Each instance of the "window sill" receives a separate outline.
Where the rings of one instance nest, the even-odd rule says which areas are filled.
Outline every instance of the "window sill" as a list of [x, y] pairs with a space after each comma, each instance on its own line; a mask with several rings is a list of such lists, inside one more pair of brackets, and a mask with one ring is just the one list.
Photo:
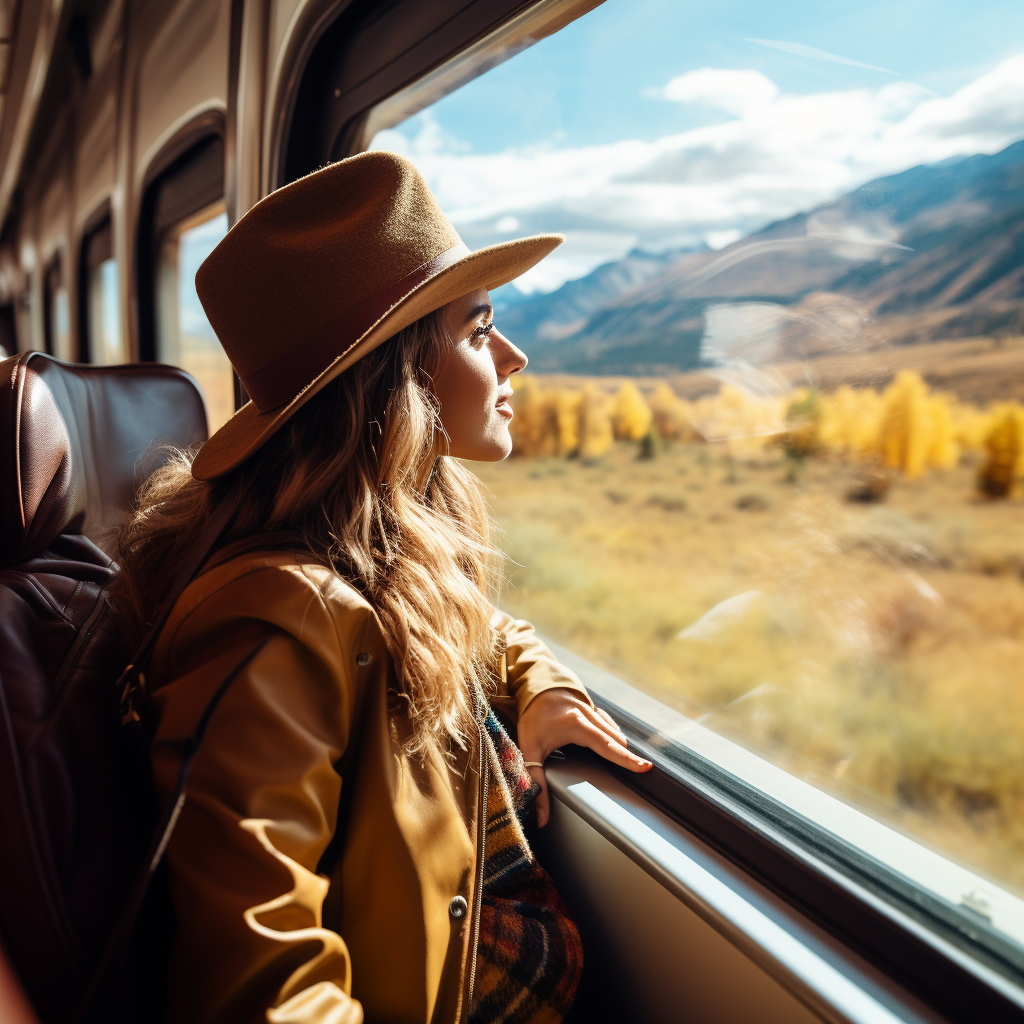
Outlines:
[[665, 815], [656, 810], [590, 758], [571, 754], [567, 760], [546, 771], [551, 794], [560, 807], [555, 814], [569, 810], [623, 853], [673, 897], [689, 909], [815, 1015], [834, 1024], [915, 1024], [942, 1020], [911, 997], [897, 990], [882, 974], [851, 953]]
[[649, 807], [653, 804], [690, 837], [696, 836], [790, 906], [909, 993], [953, 1020], [1020, 1020], [1024, 1009], [1024, 902], [999, 887], [694, 722], [556, 644], [549, 644], [558, 659], [578, 673], [600, 706], [617, 716], [631, 738], [658, 766], [645, 777], [614, 769], [613, 773]]

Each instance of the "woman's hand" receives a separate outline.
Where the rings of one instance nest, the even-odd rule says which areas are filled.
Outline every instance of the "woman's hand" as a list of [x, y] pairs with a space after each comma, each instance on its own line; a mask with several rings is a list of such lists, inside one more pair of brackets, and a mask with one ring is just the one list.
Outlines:
[[[645, 772], [653, 766], [651, 762], [635, 755], [627, 749], [627, 740], [615, 722], [606, 712], [591, 707], [567, 689], [551, 689], [540, 694], [532, 700], [518, 722], [517, 730], [518, 744], [526, 761], [543, 762], [553, 750], [570, 743], [588, 747], [612, 762], [636, 772]], [[543, 767], [529, 767], [528, 771], [541, 788], [536, 804], [538, 825], [543, 827], [549, 819], [549, 796]]]

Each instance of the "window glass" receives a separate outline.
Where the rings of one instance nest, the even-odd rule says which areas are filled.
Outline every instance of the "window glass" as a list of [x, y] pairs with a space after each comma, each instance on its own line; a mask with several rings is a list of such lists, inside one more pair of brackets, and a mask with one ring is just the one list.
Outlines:
[[71, 349], [70, 318], [67, 289], [64, 282], [61, 261], [55, 258], [47, 271], [45, 278], [46, 319], [45, 326], [47, 351], [61, 359], [72, 359]]
[[51, 322], [53, 334], [53, 343], [54, 353], [60, 357], [65, 359], [69, 358], [71, 345], [68, 297], [67, 289], [61, 285], [51, 296]]
[[234, 381], [232, 367], [205, 315], [195, 289], [195, 276], [201, 264], [227, 232], [227, 217], [221, 203], [179, 224], [166, 235], [161, 245], [158, 288], [157, 359], [182, 367], [197, 379], [206, 397], [211, 432], [219, 428], [234, 413]]
[[121, 327], [118, 271], [116, 261], [112, 258], [108, 258], [88, 269], [88, 302], [90, 354], [92, 363], [115, 364], [124, 361]]
[[[529, 354], [531, 367], [515, 384], [514, 456], [502, 464], [474, 466], [492, 493], [512, 580], [502, 602], [551, 638], [708, 727], [1020, 894], [1024, 887], [1024, 369], [1024, 7], [1001, 0], [960, 3], [759, 4], [738, 0], [709, 5], [612, 0], [372, 141], [416, 161], [471, 248], [539, 231], [564, 231], [568, 240], [548, 260], [493, 296], [497, 325]], [[984, 915], [983, 898], [965, 893], [965, 905]]]

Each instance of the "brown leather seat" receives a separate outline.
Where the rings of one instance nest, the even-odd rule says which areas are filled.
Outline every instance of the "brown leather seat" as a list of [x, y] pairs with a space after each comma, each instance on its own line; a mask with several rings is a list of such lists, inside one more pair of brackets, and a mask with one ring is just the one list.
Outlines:
[[123, 811], [146, 800], [138, 771], [127, 771], [113, 683], [128, 657], [101, 592], [114, 573], [114, 528], [130, 506], [139, 483], [161, 462], [154, 441], [188, 446], [207, 437], [203, 398], [194, 380], [178, 368], [150, 365], [99, 367], [69, 365], [37, 352], [0, 361], [0, 836], [0, 942], [45, 1024], [69, 1020], [141, 858], [140, 842], [148, 838]]
[[113, 530], [130, 505], [140, 482], [159, 464], [159, 456], [149, 453], [154, 442], [164, 441], [186, 447], [207, 438], [206, 412], [202, 395], [194, 379], [178, 368], [149, 364], [104, 367], [68, 364], [32, 351], [0, 362], [0, 566], [23, 560], [45, 549], [51, 540], [62, 533], [82, 533], [113, 555]]

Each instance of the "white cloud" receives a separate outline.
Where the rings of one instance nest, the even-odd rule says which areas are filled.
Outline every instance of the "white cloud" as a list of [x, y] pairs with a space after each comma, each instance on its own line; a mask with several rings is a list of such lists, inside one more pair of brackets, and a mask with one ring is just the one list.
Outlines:
[[708, 231], [705, 236], [705, 240], [707, 244], [711, 249], [716, 250], [727, 246], [739, 240], [743, 233], [739, 229], [731, 228], [726, 229]]
[[475, 247], [498, 241], [513, 217], [522, 232], [564, 231], [569, 241], [521, 281], [524, 290], [552, 288], [626, 252], [633, 245], [654, 249], [687, 244], [719, 247], [730, 239], [843, 194], [876, 177], [958, 155], [997, 152], [1024, 134], [1024, 55], [1009, 58], [949, 97], [938, 97], [919, 86], [898, 80], [876, 89], [863, 88], [801, 95], [781, 93], [770, 79], [752, 70], [703, 69], [675, 78], [660, 92], [678, 102], [709, 104], [734, 115], [723, 122], [648, 141], [631, 140], [581, 147], [533, 146], [486, 154], [468, 152], [464, 144], [446, 137], [433, 119], [422, 119], [416, 136], [394, 129], [375, 138], [374, 148], [397, 148], [415, 160], [468, 244]]
[[704, 105], [738, 115], [744, 115], [770, 103], [778, 97], [780, 90], [767, 76], [753, 69], [738, 70], [705, 68], [688, 72], [669, 81], [661, 91], [662, 98], [672, 101]]

